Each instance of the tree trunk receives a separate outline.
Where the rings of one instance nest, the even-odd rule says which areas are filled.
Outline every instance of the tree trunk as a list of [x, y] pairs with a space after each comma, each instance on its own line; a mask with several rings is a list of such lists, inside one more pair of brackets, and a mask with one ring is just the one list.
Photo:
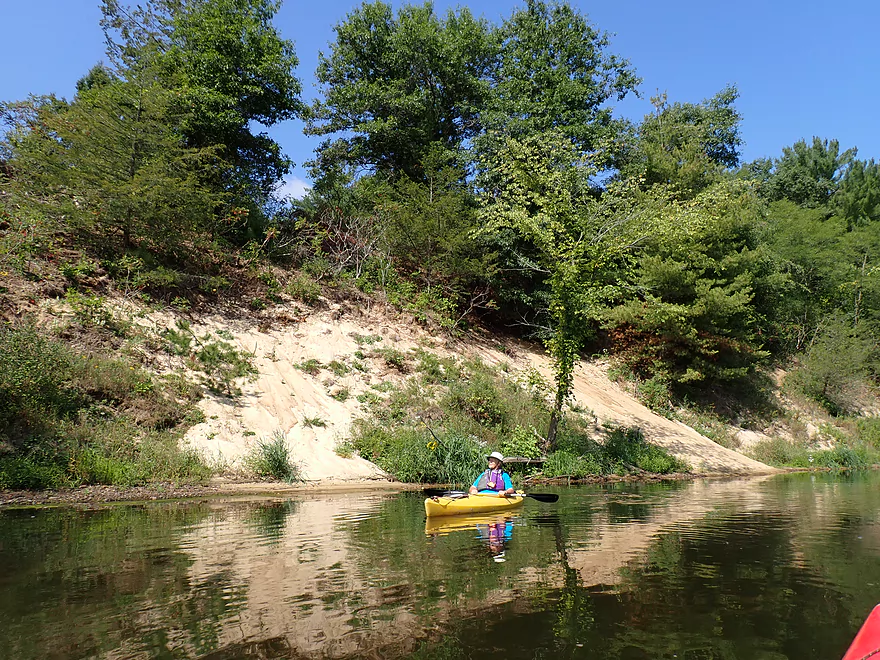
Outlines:
[[560, 411], [559, 407], [555, 406], [551, 414], [547, 436], [548, 451], [552, 452], [556, 450], [556, 440], [558, 424], [560, 415]]

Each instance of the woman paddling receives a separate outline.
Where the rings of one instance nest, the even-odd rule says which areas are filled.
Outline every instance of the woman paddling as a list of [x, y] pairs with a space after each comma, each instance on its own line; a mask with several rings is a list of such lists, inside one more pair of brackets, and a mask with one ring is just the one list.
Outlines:
[[487, 456], [488, 468], [475, 481], [469, 490], [469, 494], [486, 493], [497, 493], [499, 497], [506, 497], [515, 493], [511, 480], [507, 472], [503, 470], [503, 455], [496, 451]]

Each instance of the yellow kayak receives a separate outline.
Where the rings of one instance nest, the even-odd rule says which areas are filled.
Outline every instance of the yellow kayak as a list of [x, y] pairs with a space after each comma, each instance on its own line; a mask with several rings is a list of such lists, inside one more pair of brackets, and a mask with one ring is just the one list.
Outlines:
[[502, 511], [522, 506], [525, 497], [518, 495], [502, 497], [489, 493], [484, 493], [462, 497], [442, 497], [425, 499], [425, 511], [427, 517], [433, 517], [480, 513], [496, 511]]

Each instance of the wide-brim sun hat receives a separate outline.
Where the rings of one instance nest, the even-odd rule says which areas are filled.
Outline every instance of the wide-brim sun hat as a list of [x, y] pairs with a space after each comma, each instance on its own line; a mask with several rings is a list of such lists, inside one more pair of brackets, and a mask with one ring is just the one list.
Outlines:
[[495, 459], [502, 463], [504, 462], [504, 458], [502, 454], [499, 452], [495, 451], [486, 456], [487, 460], [491, 458]]

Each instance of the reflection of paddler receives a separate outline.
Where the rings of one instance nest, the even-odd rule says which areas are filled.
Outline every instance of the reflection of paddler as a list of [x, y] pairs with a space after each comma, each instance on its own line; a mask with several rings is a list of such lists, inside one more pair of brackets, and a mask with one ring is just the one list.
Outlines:
[[429, 517], [426, 521], [425, 534], [435, 537], [445, 535], [453, 532], [467, 530], [471, 532], [476, 529], [480, 538], [486, 546], [496, 562], [504, 562], [507, 543], [511, 540], [514, 525], [513, 520], [507, 515], [494, 513], [494, 514], [448, 517], [435, 518]]
[[511, 520], [499, 521], [477, 526], [482, 538], [486, 541], [491, 554], [496, 562], [501, 562], [505, 561], [504, 556], [507, 542], [512, 538], [513, 524]]
[[425, 533], [429, 535], [444, 535], [455, 531], [479, 529], [493, 523], [504, 523], [510, 521], [510, 514], [503, 512], [487, 512], [489, 513], [440, 517], [430, 517], [426, 518]]

